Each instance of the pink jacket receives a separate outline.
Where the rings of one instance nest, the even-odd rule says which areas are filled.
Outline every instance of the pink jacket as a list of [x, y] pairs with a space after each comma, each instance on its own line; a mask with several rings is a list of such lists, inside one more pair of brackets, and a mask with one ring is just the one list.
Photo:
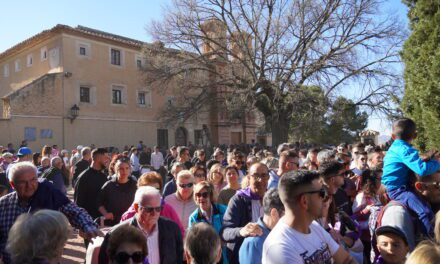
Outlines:
[[[184, 236], [185, 231], [181, 222], [177, 214], [173, 208], [169, 205], [164, 202], [163, 203], [163, 208], [160, 215], [173, 221], [178, 225], [180, 229], [182, 234], [182, 239]], [[121, 222], [128, 219], [132, 218], [136, 213], [133, 204], [132, 204], [122, 216], [121, 218]]]

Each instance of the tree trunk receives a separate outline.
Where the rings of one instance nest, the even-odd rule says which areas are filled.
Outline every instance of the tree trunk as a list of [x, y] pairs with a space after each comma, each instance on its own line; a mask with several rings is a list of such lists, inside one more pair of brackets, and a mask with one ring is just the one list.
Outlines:
[[272, 139], [272, 146], [275, 147], [282, 143], [288, 142], [288, 136], [290, 121], [292, 120], [286, 116], [280, 113], [279, 118], [272, 119], [271, 123]]

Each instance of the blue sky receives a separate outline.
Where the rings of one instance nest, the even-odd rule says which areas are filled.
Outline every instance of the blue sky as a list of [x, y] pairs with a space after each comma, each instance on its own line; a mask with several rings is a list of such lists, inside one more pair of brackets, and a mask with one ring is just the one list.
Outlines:
[[[35, 0], [25, 0], [21, 1], [5, 1], [1, 4], [0, 27], [0, 52], [1, 52], [26, 39], [46, 29], [51, 28], [57, 24], [65, 24], [73, 27], [79, 25], [85, 26], [143, 41], [152, 41], [145, 29], [146, 25], [153, 19], [160, 19], [162, 12], [162, 6], [171, 0], [134, 0], [120, 1], [110, 0], [106, 1], [100, 0], [91, 1], [79, 0], [73, 1]], [[382, 6], [384, 12], [394, 14], [398, 14], [402, 21], [407, 22], [406, 14], [407, 10], [400, 0], [384, 0]], [[377, 130], [388, 135], [390, 124], [386, 121], [377, 116], [372, 116], [369, 121], [369, 128]]]

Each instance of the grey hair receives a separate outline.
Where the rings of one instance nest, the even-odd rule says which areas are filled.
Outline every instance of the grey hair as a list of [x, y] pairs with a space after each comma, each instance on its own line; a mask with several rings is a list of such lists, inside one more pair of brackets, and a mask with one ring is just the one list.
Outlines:
[[[188, 178], [193, 180], [194, 182], [194, 176], [192, 172], [188, 170], [183, 170], [179, 172], [176, 178], [176, 181], [180, 180], [178, 179], [181, 178]], [[189, 176], [187, 177], [184, 176]]]
[[44, 209], [38, 211], [34, 214], [26, 213], [19, 216], [11, 228], [9, 232], [6, 249], [9, 252], [14, 263], [19, 263], [26, 264], [35, 263], [36, 260], [50, 260], [56, 258], [61, 255], [66, 242], [71, 231], [69, 223], [65, 215], [57, 211]]
[[325, 149], [326, 150], [321, 150], [317, 155], [317, 160], [319, 164], [323, 164], [324, 162], [333, 161], [335, 158], [335, 152], [331, 150]]
[[35, 172], [35, 177], [37, 177], [37, 168], [33, 163], [26, 161], [22, 161], [24, 162], [19, 162], [12, 165], [10, 168], [8, 172], [8, 175], [9, 181], [14, 182], [16, 177], [19, 175], [21, 175], [23, 172], [31, 170], [31, 171]]
[[43, 161], [48, 160], [50, 161], [50, 158], [45, 156], [43, 158], [42, 156], [41, 163], [43, 163]]
[[144, 198], [144, 197], [148, 196], [157, 197], [161, 198], [161, 194], [160, 191], [155, 188], [151, 186], [140, 186], [142, 187], [138, 187], [137, 192], [136, 190], [134, 201], [133, 203], [136, 204], [141, 204]]
[[184, 168], [184, 164], [179, 162], [175, 162], [172, 167], [171, 170], [171, 174], [174, 175], [175, 171], [176, 171], [177, 167], [181, 167]]
[[281, 153], [282, 152], [285, 150], [291, 149], [290, 148], [288, 143], [283, 143], [279, 145], [277, 149], [277, 153], [279, 157]]
[[61, 161], [62, 163], [62, 159], [58, 156], [56, 156], [52, 158], [50, 164], [53, 168], [57, 160]]

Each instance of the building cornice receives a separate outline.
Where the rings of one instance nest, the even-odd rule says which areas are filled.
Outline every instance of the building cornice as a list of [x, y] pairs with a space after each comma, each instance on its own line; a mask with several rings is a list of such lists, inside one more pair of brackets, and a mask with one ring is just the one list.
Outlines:
[[128, 38], [121, 36], [90, 28], [82, 26], [78, 26], [75, 28], [63, 24], [59, 24], [54, 27], [50, 29], [41, 32], [21, 42], [6, 50], [2, 53], [0, 53], [0, 61], [8, 57], [18, 54], [24, 50], [30, 47], [35, 46], [45, 41], [63, 33], [71, 35], [78, 36], [98, 41], [133, 49], [141, 50], [145, 46], [149, 46], [151, 44], [137, 40]]

